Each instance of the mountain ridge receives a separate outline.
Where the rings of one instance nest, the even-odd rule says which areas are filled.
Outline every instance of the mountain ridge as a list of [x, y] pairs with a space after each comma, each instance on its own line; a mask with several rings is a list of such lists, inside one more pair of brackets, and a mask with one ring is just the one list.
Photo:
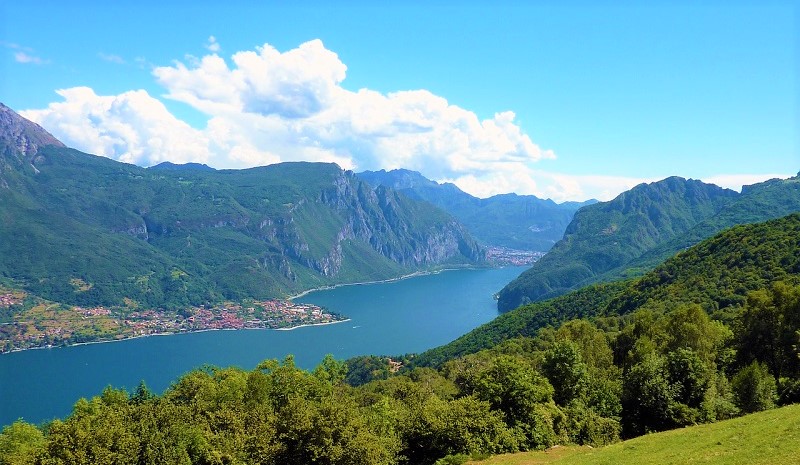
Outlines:
[[[763, 221], [800, 211], [800, 183], [797, 178], [771, 180], [749, 186], [739, 193], [697, 181], [673, 177], [655, 183], [639, 185], [609, 202], [603, 202], [579, 210], [562, 239], [548, 254], [499, 293], [498, 308], [503, 312], [529, 302], [550, 298], [598, 281], [608, 281], [640, 275], [676, 253], [732, 226]], [[620, 227], [624, 224], [628, 224], [628, 230]]]
[[533, 195], [501, 194], [484, 199], [473, 196], [463, 191], [453, 183], [438, 183], [426, 178], [418, 172], [405, 169], [387, 170], [361, 172], [356, 175], [374, 186], [382, 185], [395, 189], [412, 198], [426, 201], [448, 212], [459, 220], [471, 232], [474, 237], [486, 245], [513, 249], [543, 252], [548, 250], [560, 238], [576, 210], [595, 201], [557, 203], [549, 199], [541, 199]]

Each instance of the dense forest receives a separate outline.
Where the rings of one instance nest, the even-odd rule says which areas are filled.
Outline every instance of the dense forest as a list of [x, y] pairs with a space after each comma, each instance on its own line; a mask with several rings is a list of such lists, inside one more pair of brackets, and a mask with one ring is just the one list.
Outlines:
[[[95, 398], [78, 400], [70, 417], [38, 426], [19, 421], [0, 432], [0, 464], [17, 464], [246, 464], [445, 464], [460, 463], [473, 456], [542, 448], [565, 443], [600, 445], [646, 433], [714, 421], [800, 401], [800, 214], [765, 223], [733, 228], [682, 253], [637, 280], [585, 289], [555, 300], [518, 309], [471, 333], [473, 344], [461, 349], [407, 358], [398, 373], [388, 359], [367, 356], [344, 362], [328, 357], [311, 373], [296, 368], [292, 359], [264, 361], [254, 370], [206, 367], [183, 376], [161, 395], [153, 395], [143, 383], [133, 394], [109, 387]], [[541, 313], [553, 312], [549, 318], [538, 318]], [[427, 356], [429, 366], [419, 366]]]

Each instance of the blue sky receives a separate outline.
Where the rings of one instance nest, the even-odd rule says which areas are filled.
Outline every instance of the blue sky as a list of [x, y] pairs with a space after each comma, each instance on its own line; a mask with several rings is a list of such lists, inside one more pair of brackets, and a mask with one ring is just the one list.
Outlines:
[[609, 2], [419, 2], [349, 2], [335, 7], [322, 2], [166, 1], [156, 2], [0, 2], [0, 101], [41, 124], [67, 144], [86, 151], [146, 166], [165, 160], [205, 162], [219, 168], [236, 168], [289, 160], [333, 161], [353, 170], [407, 167], [439, 181], [448, 180], [479, 196], [511, 191], [562, 200], [607, 199], [638, 183], [678, 175], [735, 187], [775, 176], [790, 176], [800, 170], [800, 46], [800, 10], [795, 2]]

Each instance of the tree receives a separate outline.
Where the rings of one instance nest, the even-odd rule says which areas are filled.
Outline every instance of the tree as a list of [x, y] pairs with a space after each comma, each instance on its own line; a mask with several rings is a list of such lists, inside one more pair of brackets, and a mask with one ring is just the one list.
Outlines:
[[694, 409], [699, 408], [704, 399], [707, 390], [709, 386], [711, 373], [697, 353], [690, 349], [681, 348], [669, 353], [667, 357], [667, 364], [668, 378], [673, 390], [676, 401]]
[[673, 392], [670, 386], [663, 357], [656, 354], [651, 354], [631, 368], [623, 377], [622, 410], [623, 410], [622, 421], [624, 437], [632, 437], [651, 432], [662, 431], [676, 426], [672, 416]]
[[46, 441], [42, 432], [36, 427], [21, 420], [19, 420], [3, 428], [0, 434], [0, 465], [33, 465], [38, 457], [44, 450], [46, 445]]
[[588, 379], [587, 366], [583, 361], [579, 350], [576, 344], [570, 341], [559, 341], [550, 349], [545, 352], [542, 371], [553, 387], [554, 391], [553, 398], [558, 405], [565, 406], [575, 399], [580, 397], [585, 393]]
[[745, 413], [750, 413], [769, 409], [775, 407], [776, 393], [776, 385], [775, 380], [765, 365], [758, 362], [753, 362], [737, 373], [733, 378], [731, 383], [733, 388], [735, 401], [738, 407]]

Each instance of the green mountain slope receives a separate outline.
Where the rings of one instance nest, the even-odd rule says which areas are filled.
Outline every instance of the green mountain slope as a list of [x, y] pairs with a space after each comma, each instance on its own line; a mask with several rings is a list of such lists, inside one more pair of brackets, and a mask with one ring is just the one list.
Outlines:
[[557, 203], [530, 195], [503, 194], [481, 199], [461, 191], [458, 187], [450, 183], [439, 184], [426, 178], [417, 172], [401, 169], [389, 171], [365, 171], [356, 175], [374, 186], [385, 186], [401, 192], [412, 198], [427, 201], [448, 212], [458, 219], [470, 232], [474, 237], [486, 245], [545, 252], [550, 249], [561, 237], [576, 211], [581, 207], [595, 201]]
[[698, 181], [672, 177], [655, 183], [639, 185], [612, 200], [585, 207], [578, 211], [566, 231], [562, 240], [531, 268], [500, 291], [498, 298], [498, 309], [506, 311], [526, 303], [552, 297], [601, 279], [604, 274], [629, 267], [634, 260], [685, 233], [701, 222], [715, 215], [738, 196], [735, 192]]
[[736, 226], [700, 243], [668, 260], [640, 278], [603, 284], [595, 284], [552, 299], [526, 305], [506, 313], [450, 343], [419, 355], [414, 362], [418, 365], [438, 366], [448, 360], [494, 346], [502, 341], [520, 336], [534, 336], [542, 328], [548, 326], [556, 327], [570, 319], [627, 314], [643, 308], [663, 313], [685, 304], [699, 304], [707, 313], [726, 321], [735, 317], [745, 301], [748, 292], [769, 287], [773, 282], [782, 281], [794, 284], [800, 283], [800, 214], [793, 214], [786, 217], [762, 223]]
[[390, 278], [418, 270], [456, 264], [481, 263], [484, 253], [452, 216], [424, 202], [414, 201], [388, 188], [374, 189], [334, 164], [288, 163], [244, 170], [212, 170], [199, 167], [161, 166], [150, 170], [65, 148], [35, 125], [5, 109], [0, 135], [0, 275], [49, 300], [80, 305], [119, 305], [126, 299], [152, 307], [174, 307], [222, 299], [279, 297], [322, 285]]
[[651, 269], [671, 256], [677, 251], [683, 250], [727, 228], [740, 224], [756, 223], [788, 215], [800, 211], [800, 177], [785, 179], [774, 179], [748, 186], [744, 186], [740, 195], [716, 214], [702, 221], [685, 233], [657, 246], [631, 262], [608, 272], [601, 276], [600, 280], [611, 280], [638, 274], [645, 270]]

